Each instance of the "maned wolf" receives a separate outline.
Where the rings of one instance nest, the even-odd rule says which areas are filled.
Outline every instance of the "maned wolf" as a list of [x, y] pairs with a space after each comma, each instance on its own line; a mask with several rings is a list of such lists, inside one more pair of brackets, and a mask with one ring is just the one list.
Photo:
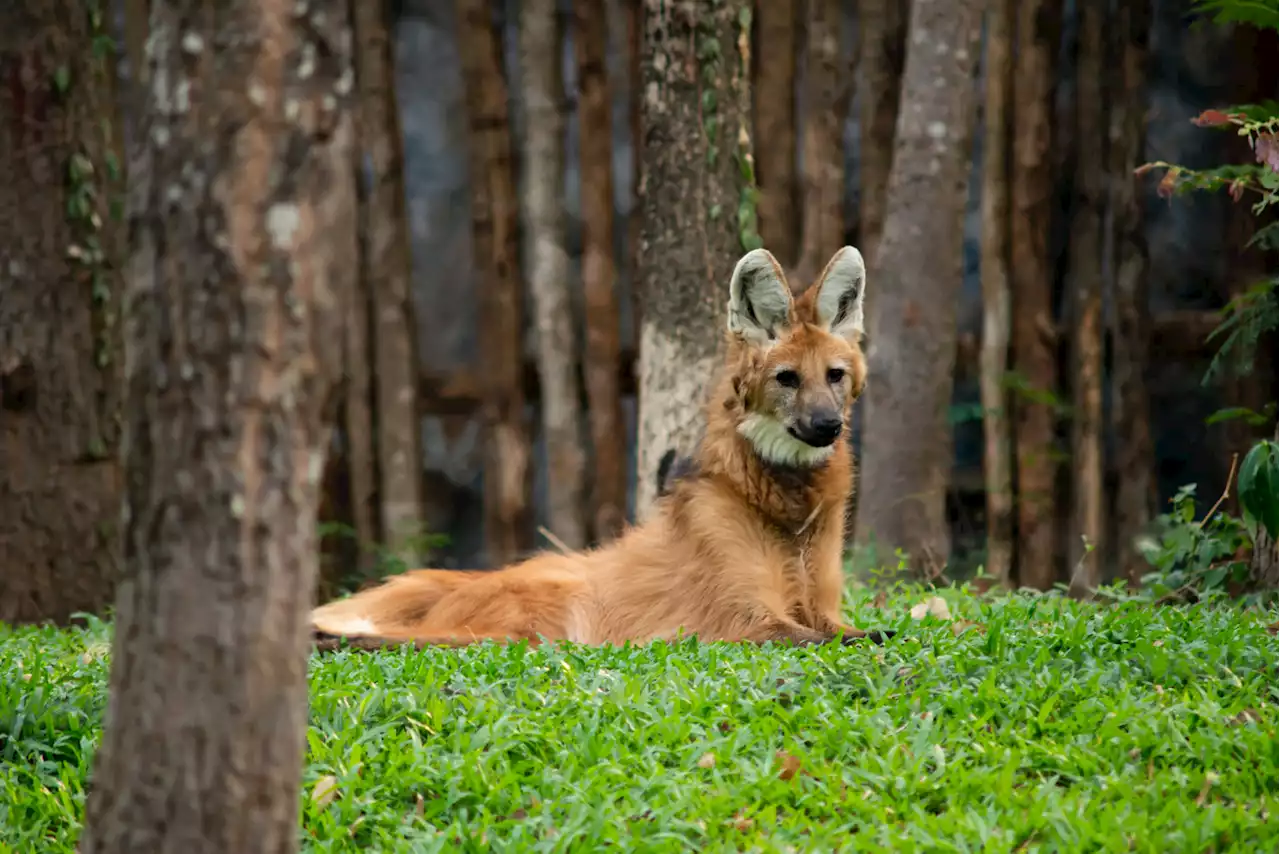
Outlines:
[[[606, 546], [573, 554], [544, 553], [495, 572], [416, 570], [314, 610], [311, 621], [321, 648], [336, 648], [341, 635], [353, 647], [370, 648], [399, 643], [458, 646], [485, 640], [566, 640], [588, 644], [639, 642], [696, 635], [697, 639], [808, 644], [868, 637], [841, 620], [842, 554], [846, 502], [852, 488], [853, 464], [846, 420], [865, 383], [866, 367], [862, 350], [865, 267], [858, 249], [846, 246], [834, 255], [815, 284], [794, 301], [778, 261], [762, 248], [748, 253], [736, 264], [729, 287], [727, 356], [707, 408], [707, 431], [693, 461], [671, 480], [646, 521]], [[871, 632], [877, 643], [893, 633]]]

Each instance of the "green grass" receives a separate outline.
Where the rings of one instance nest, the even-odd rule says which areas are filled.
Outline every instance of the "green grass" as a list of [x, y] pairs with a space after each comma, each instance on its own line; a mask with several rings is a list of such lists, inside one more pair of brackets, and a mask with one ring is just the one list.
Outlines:
[[[899, 594], [877, 609], [868, 594], [855, 594], [854, 624], [899, 628], [889, 646], [798, 649], [682, 644], [638, 648], [534, 650], [487, 645], [463, 651], [342, 653], [313, 660], [303, 823], [304, 851], [1039, 851], [1274, 852], [1278, 839], [1277, 642], [1265, 627], [1276, 615], [1227, 607], [1092, 606], [1053, 597], [978, 598], [945, 590], [953, 615], [981, 624], [957, 635], [946, 621], [912, 621], [907, 612], [924, 594]], [[109, 630], [99, 623], [82, 630], [27, 629], [0, 635], [0, 852], [73, 852], [104, 700]]]

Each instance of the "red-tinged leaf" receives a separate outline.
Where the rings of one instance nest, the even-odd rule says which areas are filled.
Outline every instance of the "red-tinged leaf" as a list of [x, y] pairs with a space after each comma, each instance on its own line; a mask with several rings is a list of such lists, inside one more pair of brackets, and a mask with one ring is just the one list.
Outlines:
[[1133, 173], [1135, 177], [1140, 177], [1155, 168], [1157, 164], [1153, 163], [1144, 163], [1134, 169]]
[[774, 758], [778, 761], [780, 768], [778, 775], [779, 779], [786, 781], [793, 779], [801, 767], [801, 761], [793, 755], [785, 751], [777, 751]]
[[1169, 199], [1173, 196], [1177, 183], [1177, 174], [1170, 169], [1161, 180], [1156, 191], [1160, 198], [1165, 199]]
[[1234, 201], [1240, 201], [1247, 186], [1247, 182], [1241, 179], [1237, 179], [1230, 184], [1228, 190], [1231, 197]]
[[1214, 127], [1226, 125], [1231, 123], [1231, 116], [1221, 110], [1211, 109], [1203, 112], [1191, 121], [1199, 127]]

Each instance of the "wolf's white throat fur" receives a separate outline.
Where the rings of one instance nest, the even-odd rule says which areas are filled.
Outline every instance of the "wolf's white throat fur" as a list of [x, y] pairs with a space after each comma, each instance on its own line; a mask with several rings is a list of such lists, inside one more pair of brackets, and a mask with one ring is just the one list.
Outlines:
[[835, 444], [822, 447], [814, 447], [793, 436], [780, 421], [768, 415], [752, 412], [746, 416], [738, 426], [738, 432], [748, 440], [762, 459], [770, 463], [792, 467], [813, 467], [827, 460], [834, 453]]

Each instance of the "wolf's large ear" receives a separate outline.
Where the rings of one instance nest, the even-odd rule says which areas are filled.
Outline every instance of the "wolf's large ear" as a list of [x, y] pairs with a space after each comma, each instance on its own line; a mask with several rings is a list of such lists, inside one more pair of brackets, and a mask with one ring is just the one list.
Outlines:
[[863, 259], [859, 251], [851, 246], [845, 246], [836, 252], [823, 271], [819, 280], [816, 301], [816, 310], [819, 322], [828, 331], [852, 341], [860, 340], [864, 331], [864, 303], [866, 272]]
[[745, 254], [737, 264], [732, 275], [728, 308], [728, 330], [757, 346], [763, 346], [774, 340], [794, 322], [793, 300], [782, 269], [773, 255], [762, 247]]

